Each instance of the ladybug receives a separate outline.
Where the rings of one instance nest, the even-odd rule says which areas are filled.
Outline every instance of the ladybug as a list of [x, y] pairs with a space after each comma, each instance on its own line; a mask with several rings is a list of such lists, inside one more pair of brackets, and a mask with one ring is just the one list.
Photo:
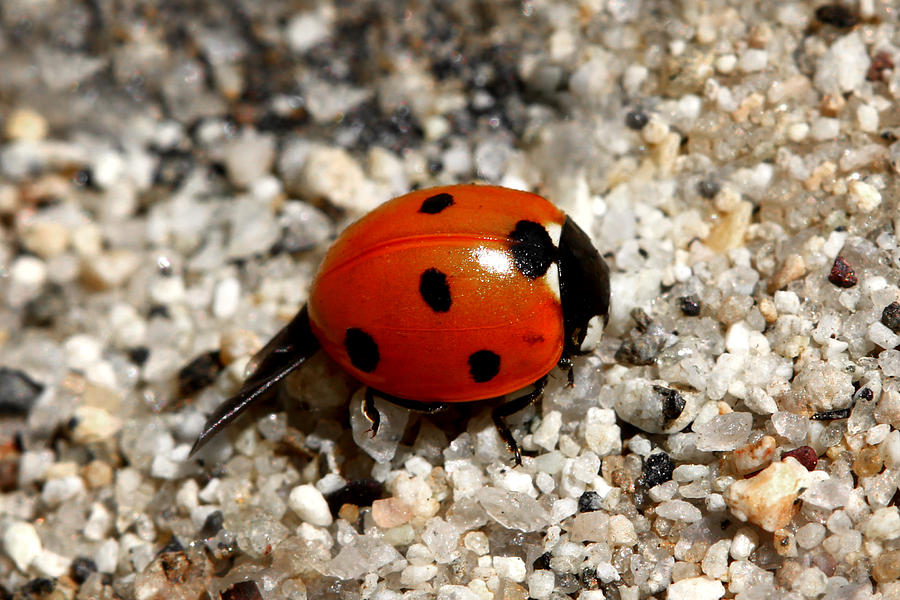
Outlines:
[[602, 330], [609, 315], [609, 269], [582, 229], [573, 220], [547, 200], [535, 194], [493, 186], [468, 184], [418, 190], [382, 204], [346, 229], [327, 252], [312, 283], [307, 304], [257, 355], [258, 365], [236, 395], [222, 403], [208, 419], [191, 452], [195, 452], [247, 408], [268, 394], [272, 387], [320, 349], [366, 387], [363, 411], [376, 433], [380, 421], [374, 397], [430, 414], [452, 403], [501, 398], [530, 386], [532, 390], [499, 405], [491, 413], [498, 430], [519, 464], [522, 457], [504, 419], [540, 397], [550, 371], [557, 366], [568, 371], [568, 383], [574, 382], [571, 358], [580, 354], [590, 329]]

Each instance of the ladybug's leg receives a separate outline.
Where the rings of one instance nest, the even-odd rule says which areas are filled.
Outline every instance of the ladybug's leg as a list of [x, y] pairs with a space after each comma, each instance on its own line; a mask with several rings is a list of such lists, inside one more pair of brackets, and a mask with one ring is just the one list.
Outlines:
[[363, 414], [370, 423], [371, 438], [373, 438], [377, 435], [377, 431], [380, 424], [380, 414], [374, 403], [375, 397], [375, 390], [368, 386], [365, 391], [364, 399], [362, 407]]
[[516, 441], [506, 423], [505, 418], [525, 408], [539, 398], [542, 394], [547, 382], [547, 376], [545, 375], [533, 384], [534, 388], [530, 393], [497, 406], [492, 412], [492, 418], [499, 434], [508, 447], [509, 451], [514, 454], [516, 464], [521, 466], [522, 462], [520, 450]]
[[427, 414], [433, 414], [446, 409], [446, 404], [438, 402], [424, 402], [405, 399], [388, 394], [370, 387], [367, 387], [365, 394], [365, 398], [363, 404], [363, 413], [371, 424], [372, 437], [376, 436], [378, 427], [380, 423], [380, 414], [374, 404], [375, 395], [393, 404], [409, 410]]
[[570, 357], [564, 355], [559, 361], [557, 365], [560, 369], [567, 372], [567, 387], [574, 387], [574, 364]]

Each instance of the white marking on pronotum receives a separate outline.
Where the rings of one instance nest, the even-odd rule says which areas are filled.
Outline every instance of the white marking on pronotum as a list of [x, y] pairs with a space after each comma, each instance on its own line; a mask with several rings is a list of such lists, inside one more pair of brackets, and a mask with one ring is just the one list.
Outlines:
[[600, 339], [605, 326], [605, 318], [600, 315], [595, 315], [588, 323], [586, 334], [581, 346], [581, 351], [590, 351], [594, 349], [599, 342]]
[[[561, 294], [560, 290], [558, 265], [555, 261], [547, 271], [543, 278], [548, 287], [551, 291], [558, 302], [561, 302]], [[554, 246], [558, 248], [562, 230], [562, 225], [554, 222], [543, 225], [548, 234]]]

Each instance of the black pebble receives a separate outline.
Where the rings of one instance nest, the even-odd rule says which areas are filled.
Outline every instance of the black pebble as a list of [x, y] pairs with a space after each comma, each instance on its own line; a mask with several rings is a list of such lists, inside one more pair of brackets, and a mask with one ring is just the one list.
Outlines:
[[361, 507], [370, 506], [376, 500], [380, 499], [383, 494], [383, 488], [382, 484], [374, 480], [368, 479], [361, 479], [348, 482], [345, 486], [326, 495], [326, 500], [330, 510], [335, 517], [343, 504], [352, 504]]
[[881, 323], [896, 333], [900, 332], [900, 303], [894, 302], [885, 307], [882, 312], [881, 319]]
[[661, 396], [663, 404], [663, 408], [662, 412], [665, 419], [670, 421], [678, 418], [684, 409], [686, 403], [683, 397], [676, 390], [662, 386], [654, 385], [653, 388], [654, 392]]
[[222, 512], [217, 510], [208, 515], [200, 531], [200, 538], [211, 538], [217, 535], [219, 531], [223, 528], [224, 520], [224, 516]]
[[128, 350], [128, 356], [136, 365], [141, 366], [145, 363], [148, 358], [150, 353], [149, 349], [145, 346], [138, 346]]
[[53, 579], [46, 578], [35, 578], [23, 585], [20, 589], [27, 599], [33, 596], [39, 596], [52, 593], [55, 589], [56, 585]]
[[550, 561], [553, 555], [549, 552], [545, 552], [533, 561], [533, 566], [532, 564], [534, 570], [551, 570]]
[[586, 491], [579, 497], [578, 506], [579, 513], [587, 512], [591, 512], [599, 510], [602, 508], [602, 500], [597, 492], [593, 491]]
[[701, 306], [700, 300], [694, 295], [682, 296], [678, 301], [680, 309], [685, 316], [697, 316], [700, 314]]
[[637, 483], [648, 489], [671, 480], [675, 465], [667, 453], [657, 453], [647, 457], [644, 463], [643, 472]]
[[625, 123], [628, 128], [638, 131], [644, 128], [649, 123], [649, 118], [645, 112], [635, 109], [628, 112], [625, 117]]
[[72, 562], [70, 566], [70, 574], [72, 578], [76, 583], [81, 584], [88, 579], [89, 576], [97, 571], [97, 565], [92, 559], [85, 557], [76, 557]]
[[708, 199], [713, 199], [718, 194], [721, 189], [720, 184], [714, 180], [704, 179], [697, 183], [697, 190], [701, 197]]
[[218, 351], [210, 351], [195, 358], [180, 370], [178, 374], [179, 395], [183, 396], [188, 396], [212, 384], [222, 368], [220, 360], [220, 355]]
[[45, 387], [34, 380], [22, 371], [5, 367], [0, 367], [0, 415], [26, 415]]
[[25, 305], [23, 313], [25, 325], [33, 327], [51, 327], [55, 322], [57, 317], [65, 311], [66, 305], [66, 299], [62, 287], [57, 284], [50, 284], [36, 297], [31, 300]]
[[816, 19], [825, 24], [831, 25], [838, 28], [845, 29], [855, 26], [859, 20], [856, 14], [844, 5], [835, 3], [836, 4], [829, 4], [818, 7], [815, 12]]
[[643, 335], [625, 339], [615, 353], [615, 360], [637, 366], [644, 366], [654, 364], [660, 351], [659, 343], [654, 339], [649, 336]]

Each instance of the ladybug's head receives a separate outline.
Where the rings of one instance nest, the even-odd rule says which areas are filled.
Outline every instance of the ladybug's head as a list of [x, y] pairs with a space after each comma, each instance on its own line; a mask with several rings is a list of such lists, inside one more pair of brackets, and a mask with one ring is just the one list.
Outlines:
[[568, 215], [560, 236], [558, 260], [560, 291], [565, 333], [564, 357], [576, 355], [583, 353], [582, 347], [586, 340], [594, 343], [608, 320], [610, 294], [609, 269], [587, 235]]

